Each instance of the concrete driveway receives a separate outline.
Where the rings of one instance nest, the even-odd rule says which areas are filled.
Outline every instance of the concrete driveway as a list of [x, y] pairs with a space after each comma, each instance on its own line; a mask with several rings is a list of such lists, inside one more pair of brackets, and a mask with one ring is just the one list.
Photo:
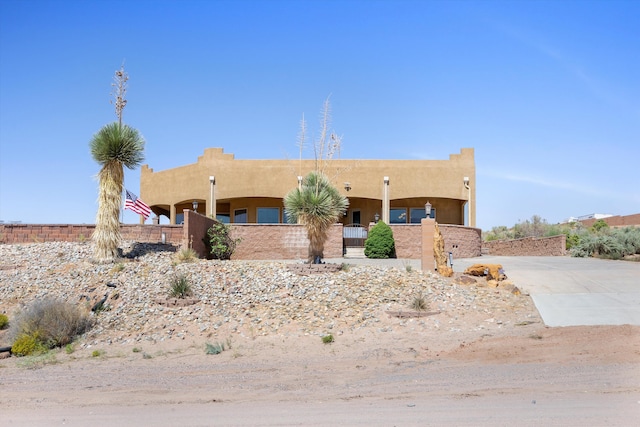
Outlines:
[[497, 263], [502, 265], [506, 275], [523, 291], [530, 294], [539, 312], [547, 326], [608, 325], [620, 325], [625, 324], [640, 325], [640, 262], [614, 261], [589, 258], [555, 257], [521, 257], [481, 256], [483, 257], [454, 260], [454, 271], [461, 272], [471, 265], [477, 263]]

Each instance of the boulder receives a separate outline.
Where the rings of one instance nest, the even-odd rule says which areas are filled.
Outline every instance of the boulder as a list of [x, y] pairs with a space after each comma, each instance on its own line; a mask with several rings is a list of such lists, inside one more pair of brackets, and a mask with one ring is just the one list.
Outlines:
[[477, 280], [471, 277], [466, 275], [463, 275], [459, 277], [454, 281], [458, 284], [465, 285], [469, 285], [476, 284], [477, 282]]
[[488, 280], [498, 280], [496, 281], [504, 280], [506, 277], [502, 268], [502, 264], [474, 264], [466, 269], [463, 274], [468, 274], [473, 276], [477, 276], [481, 277], [486, 276]]

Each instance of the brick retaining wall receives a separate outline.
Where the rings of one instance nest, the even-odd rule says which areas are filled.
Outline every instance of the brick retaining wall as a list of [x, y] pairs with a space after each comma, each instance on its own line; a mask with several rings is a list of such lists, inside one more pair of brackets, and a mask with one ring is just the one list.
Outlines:
[[[0, 224], [0, 243], [7, 243], [11, 244], [22, 243], [54, 242], [58, 241], [79, 242], [90, 240], [96, 225], [46, 224]], [[121, 235], [123, 240], [130, 241], [155, 243], [162, 241], [162, 234], [165, 233], [165, 243], [180, 245], [183, 239], [183, 228], [179, 225], [121, 225]]]
[[566, 235], [561, 235], [543, 238], [539, 238], [529, 237], [521, 239], [511, 240], [500, 240], [485, 242], [483, 244], [483, 252], [488, 255], [503, 256], [562, 256], [566, 254]]
[[[455, 258], [466, 258], [477, 257], [481, 255], [482, 240], [481, 229], [455, 225], [439, 224], [438, 225], [445, 242], [445, 252], [452, 252]], [[421, 224], [396, 224], [390, 226], [393, 232], [397, 258], [416, 259], [421, 259], [422, 248], [421, 235]]]

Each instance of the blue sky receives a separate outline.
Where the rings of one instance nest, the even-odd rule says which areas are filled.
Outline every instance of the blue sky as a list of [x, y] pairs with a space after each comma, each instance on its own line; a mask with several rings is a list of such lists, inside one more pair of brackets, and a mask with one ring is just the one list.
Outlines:
[[[342, 158], [391, 159], [443, 159], [465, 147], [475, 147], [477, 182], [477, 226], [511, 225], [537, 214], [551, 222], [589, 213], [633, 214], [640, 210], [640, 1], [326, 1], [66, 1], [0, 0], [0, 220], [28, 223], [94, 223], [97, 206], [97, 166], [89, 152], [89, 139], [104, 125], [116, 119], [110, 99], [112, 76], [123, 61], [130, 76], [124, 122], [138, 129], [146, 138], [145, 163], [157, 171], [195, 162], [206, 147], [222, 147], [240, 159], [296, 158], [299, 121], [304, 112], [311, 133], [318, 130], [317, 121], [324, 99], [331, 95], [334, 130], [343, 137]], [[139, 195], [139, 169], [126, 172], [126, 187]], [[138, 216], [127, 210], [123, 221], [136, 224]]]

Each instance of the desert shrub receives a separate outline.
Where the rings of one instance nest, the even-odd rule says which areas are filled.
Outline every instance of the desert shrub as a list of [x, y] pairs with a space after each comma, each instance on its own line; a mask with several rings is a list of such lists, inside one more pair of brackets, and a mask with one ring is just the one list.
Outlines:
[[609, 228], [609, 225], [602, 219], [598, 219], [598, 220], [594, 222], [594, 223], [591, 227], [592, 231], [597, 233], [598, 232], [602, 231], [601, 230]]
[[184, 298], [192, 294], [191, 284], [188, 278], [184, 275], [178, 275], [173, 278], [170, 288], [170, 296], [178, 298]]
[[386, 223], [380, 221], [370, 230], [369, 235], [365, 243], [365, 255], [369, 258], [389, 258], [395, 256], [395, 245], [392, 230]]
[[9, 321], [8, 317], [4, 314], [0, 314], [0, 329], [5, 329], [9, 323]]
[[87, 331], [93, 323], [90, 317], [77, 306], [63, 301], [48, 298], [34, 302], [26, 308], [12, 321], [9, 336], [16, 340], [23, 336], [33, 336], [46, 348], [60, 347], [70, 343], [77, 336]]
[[14, 342], [12, 346], [11, 351], [14, 355], [19, 356], [26, 356], [34, 354], [38, 354], [46, 352], [47, 350], [46, 346], [42, 342], [37, 332], [34, 332], [29, 334], [21, 334]]
[[212, 344], [206, 343], [205, 349], [205, 353], [209, 355], [216, 355], [222, 353], [225, 349], [224, 344], [219, 342], [218, 342], [214, 344]]
[[416, 296], [415, 296], [411, 302], [410, 307], [411, 308], [416, 311], [425, 311], [428, 309], [429, 305], [427, 301], [424, 296], [420, 295]]
[[208, 229], [206, 238], [203, 240], [210, 254], [210, 259], [229, 260], [234, 252], [235, 252], [236, 246], [242, 239], [233, 239], [230, 235], [230, 226], [220, 222], [216, 222], [212, 227]]
[[332, 334], [327, 334], [329, 335], [323, 335], [322, 337], [322, 341], [324, 344], [328, 344], [334, 342], [334, 338]]
[[177, 262], [180, 263], [187, 263], [194, 262], [198, 257], [197, 253], [191, 248], [181, 249], [175, 256]]

